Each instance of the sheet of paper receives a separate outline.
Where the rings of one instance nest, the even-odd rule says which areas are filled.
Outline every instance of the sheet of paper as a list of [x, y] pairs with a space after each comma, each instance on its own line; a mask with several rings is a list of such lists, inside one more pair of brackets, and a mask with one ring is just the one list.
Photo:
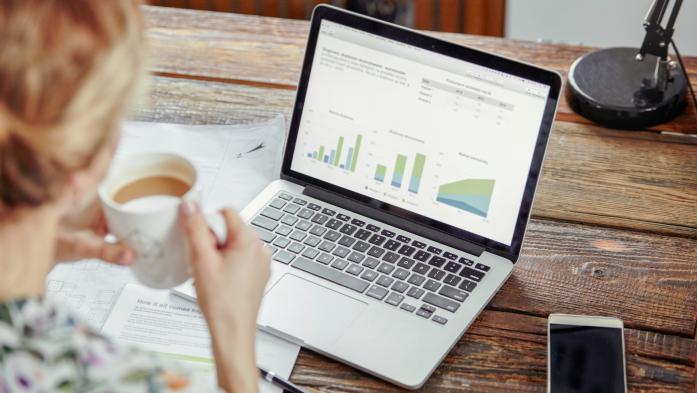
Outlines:
[[[123, 290], [102, 329], [102, 333], [112, 337], [122, 344], [136, 346], [193, 367], [210, 376], [212, 385], [215, 383], [215, 368], [210, 345], [210, 339], [205, 320], [195, 304], [174, 295], [169, 291], [154, 290], [130, 283]], [[259, 365], [275, 372], [285, 378], [289, 378], [300, 347], [258, 331], [257, 342], [257, 361]], [[260, 392], [281, 392], [281, 389], [260, 379]]]
[[[128, 159], [129, 155], [153, 151], [178, 153], [190, 159], [201, 173], [204, 209], [208, 211], [229, 205], [240, 210], [269, 183], [279, 177], [285, 128], [284, 118], [280, 115], [268, 121], [254, 124], [199, 126], [140, 122], [130, 122], [125, 124], [121, 141], [115, 159], [115, 166], [122, 160]], [[49, 275], [47, 281], [48, 295], [66, 301], [96, 329], [101, 327], [118, 294], [125, 284], [137, 282], [129, 269], [110, 265], [96, 260], [91, 260], [68, 264], [58, 264]]]

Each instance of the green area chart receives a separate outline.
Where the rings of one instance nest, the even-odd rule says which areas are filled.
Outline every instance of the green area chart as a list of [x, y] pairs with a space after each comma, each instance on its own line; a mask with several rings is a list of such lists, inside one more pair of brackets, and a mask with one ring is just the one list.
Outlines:
[[491, 179], [466, 179], [441, 185], [438, 190], [437, 201], [467, 212], [483, 217], [487, 217], [493, 191], [495, 184], [495, 180]]

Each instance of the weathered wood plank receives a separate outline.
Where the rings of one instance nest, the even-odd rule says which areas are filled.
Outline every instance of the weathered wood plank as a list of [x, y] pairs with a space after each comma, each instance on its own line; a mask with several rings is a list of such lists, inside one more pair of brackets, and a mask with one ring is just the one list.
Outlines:
[[[421, 391], [436, 392], [475, 391], [544, 392], [546, 384], [546, 318], [486, 310], [446, 358]], [[692, 376], [695, 359], [695, 343], [687, 338], [647, 333], [626, 328], [626, 350], [629, 388], [633, 392], [687, 392], [693, 383]], [[369, 391], [394, 392], [402, 390], [360, 372], [311, 352], [303, 351], [292, 375], [292, 380], [314, 391], [348, 392]]]
[[[551, 138], [533, 212], [534, 217], [590, 223], [601, 225], [666, 233], [697, 238], [697, 157], [697, 138], [680, 138], [646, 132], [634, 133], [607, 130], [563, 122], [557, 122]], [[295, 96], [293, 91], [178, 79], [156, 77], [153, 83], [152, 107], [141, 108], [138, 117], [162, 121], [208, 123], [244, 121], [267, 118], [278, 112], [289, 115]]]
[[[305, 21], [291, 20], [242, 15], [151, 7], [146, 7], [147, 20], [150, 26], [150, 38], [153, 55], [153, 71], [171, 74], [194, 75], [233, 81], [246, 81], [254, 83], [271, 83], [288, 88], [296, 85], [298, 73], [301, 65], [308, 25]], [[432, 33], [437, 36], [470, 46], [531, 62], [553, 69], [565, 74], [573, 60], [593, 49], [578, 46], [542, 44], [488, 37], [446, 33]], [[687, 112], [668, 124], [659, 126], [654, 129], [697, 134], [697, 112], [691, 106]], [[558, 119], [566, 121], [588, 124], [589, 122], [572, 112], [563, 98], [560, 104]], [[693, 84], [697, 89], [697, 57], [686, 57], [686, 62]]]

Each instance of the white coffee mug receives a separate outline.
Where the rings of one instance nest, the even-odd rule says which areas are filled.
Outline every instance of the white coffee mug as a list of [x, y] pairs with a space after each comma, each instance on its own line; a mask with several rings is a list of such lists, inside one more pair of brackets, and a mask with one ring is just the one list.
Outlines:
[[[136, 251], [136, 259], [132, 267], [134, 274], [141, 283], [152, 288], [165, 289], [177, 286], [185, 282], [191, 275], [189, 244], [179, 220], [179, 206], [183, 199], [200, 203], [201, 195], [197, 170], [193, 164], [179, 155], [167, 153], [145, 153], [127, 158], [114, 167], [107, 179], [99, 188], [98, 193], [110, 233]], [[120, 204], [114, 200], [115, 194], [125, 186], [141, 179], [162, 176], [174, 178], [187, 184], [190, 188], [182, 197], [168, 196], [155, 196], [138, 199], [128, 203]], [[206, 216], [210, 226], [221, 244], [225, 238], [225, 222], [220, 214]]]

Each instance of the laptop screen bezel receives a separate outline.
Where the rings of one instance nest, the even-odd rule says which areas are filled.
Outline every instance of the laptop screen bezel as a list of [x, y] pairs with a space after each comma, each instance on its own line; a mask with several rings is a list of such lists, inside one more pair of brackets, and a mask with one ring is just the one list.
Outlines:
[[[557, 73], [510, 59], [446, 41], [414, 31], [325, 5], [320, 5], [314, 10], [306, 49], [286, 144], [282, 167], [281, 178], [305, 186], [310, 185], [336, 193], [367, 206], [420, 225], [424, 225], [452, 236], [482, 246], [488, 251], [504, 257], [514, 262], [518, 259], [530, 213], [537, 183], [539, 179], [545, 151], [553, 123], [562, 83], [561, 78]], [[292, 170], [291, 166], [294, 155], [295, 147], [320, 27], [322, 20], [327, 20], [454, 58], [476, 64], [546, 85], [550, 88], [533, 155], [515, 227], [511, 245], [507, 245], [471, 232], [429, 218], [327, 182]]]

